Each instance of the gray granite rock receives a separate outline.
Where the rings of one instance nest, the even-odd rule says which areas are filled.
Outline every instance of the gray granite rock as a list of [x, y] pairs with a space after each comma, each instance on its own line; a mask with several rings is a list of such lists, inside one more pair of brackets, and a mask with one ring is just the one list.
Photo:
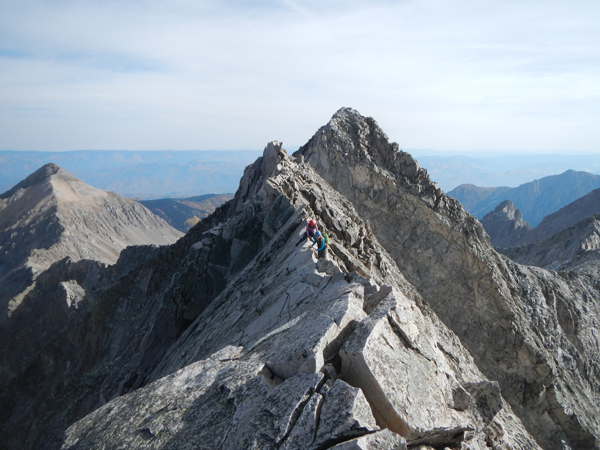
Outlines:
[[366, 435], [362, 437], [345, 442], [332, 447], [332, 450], [406, 450], [406, 441], [400, 436], [386, 429], [381, 431]]
[[326, 448], [339, 441], [343, 441], [375, 431], [380, 430], [377, 426], [369, 405], [360, 389], [351, 386], [341, 380], [336, 380], [324, 399], [316, 435], [312, 448]]

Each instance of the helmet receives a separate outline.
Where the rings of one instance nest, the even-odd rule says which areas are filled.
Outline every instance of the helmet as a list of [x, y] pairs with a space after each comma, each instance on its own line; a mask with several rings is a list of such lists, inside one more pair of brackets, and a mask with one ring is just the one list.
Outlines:
[[314, 228], [316, 225], [315, 221], [311, 219], [308, 224], [310, 226], [308, 227]]
[[316, 238], [322, 237], [321, 236], [321, 232], [317, 231], [316, 231], [314, 235], [315, 237]]

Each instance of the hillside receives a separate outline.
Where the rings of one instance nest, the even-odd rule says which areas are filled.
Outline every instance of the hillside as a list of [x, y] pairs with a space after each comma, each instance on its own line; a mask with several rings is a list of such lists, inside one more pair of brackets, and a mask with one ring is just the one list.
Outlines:
[[467, 211], [481, 219], [503, 201], [509, 200], [523, 213], [523, 219], [533, 227], [537, 227], [544, 217], [557, 211], [570, 203], [596, 189], [600, 188], [600, 176], [585, 172], [569, 170], [559, 175], [549, 176], [510, 189], [500, 188], [481, 188], [474, 186], [460, 186], [447, 193], [462, 203]]
[[[54, 264], [24, 298], [22, 337], [44, 333], [48, 345], [28, 345], [16, 356], [10, 347], [2, 360], [9, 373], [0, 385], [3, 446], [9, 449], [236, 449], [286, 450], [446, 448], [495, 449], [598, 449], [600, 445], [600, 350], [594, 337], [599, 334], [598, 286], [591, 277], [575, 272], [561, 274], [516, 264], [494, 251], [481, 225], [452, 198], [445, 195], [413, 158], [389, 140], [373, 119], [344, 107], [291, 157], [278, 141], [269, 143], [262, 156], [246, 169], [233, 200], [218, 208], [171, 247], [129, 247], [114, 266], [93, 269], [84, 262]], [[308, 243], [297, 245], [309, 217], [330, 234], [329, 257], [319, 260]], [[78, 300], [65, 307], [65, 288]], [[52, 317], [62, 326], [52, 328], [42, 317]]]
[[[584, 271], [592, 276], [598, 277], [600, 273], [595, 259], [589, 256], [597, 254], [600, 247], [600, 214], [595, 214], [580, 221], [554, 234], [550, 237], [528, 245], [501, 249], [502, 253], [506, 255], [516, 262], [523, 264], [541, 267], [551, 270], [571, 270]], [[593, 263], [590, 268], [588, 263], [591, 259]]]
[[165, 221], [178, 230], [185, 233], [200, 220], [214, 212], [217, 207], [233, 198], [233, 194], [206, 194], [206, 195], [177, 199], [141, 200], [139, 202]]

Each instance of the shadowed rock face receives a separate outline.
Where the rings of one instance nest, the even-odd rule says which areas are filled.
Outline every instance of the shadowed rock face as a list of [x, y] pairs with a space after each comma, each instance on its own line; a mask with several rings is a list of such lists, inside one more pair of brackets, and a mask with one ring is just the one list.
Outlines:
[[458, 202], [442, 193], [413, 159], [388, 140], [372, 119], [363, 117], [354, 110], [342, 109], [294, 155], [303, 157], [336, 189], [349, 199], [362, 217], [368, 218], [377, 238], [388, 251], [402, 272], [444, 322], [456, 333], [487, 377], [498, 381], [503, 395], [539, 443], [547, 449], [563, 448], [562, 442], [574, 448], [598, 448], [600, 403], [598, 321], [598, 287], [585, 276], [561, 275], [516, 265], [495, 253], [481, 225], [461, 208]]
[[531, 234], [532, 229], [527, 222], [524, 221], [522, 213], [514, 206], [509, 199], [499, 204], [494, 211], [489, 213], [481, 220], [481, 224], [483, 225], [490, 238], [491, 244], [495, 247], [512, 247], [515, 243], [523, 241]]
[[[580, 416], [594, 411], [594, 363], [587, 357], [594, 345], [596, 308], [588, 301], [585, 312], [573, 292], [575, 284], [591, 298], [599, 297], [583, 278], [559, 279], [546, 271], [530, 271], [507, 261], [494, 252], [481, 225], [432, 184], [413, 159], [389, 142], [374, 121], [344, 108], [293, 158], [275, 141], [266, 146], [263, 156], [246, 169], [236, 196], [173, 245], [164, 249], [133, 248], [123, 253], [117, 264], [97, 273], [89, 270], [70, 275], [55, 267], [62, 276], [58, 285], [50, 280], [31, 291], [30, 298], [51, 298], [65, 309], [65, 324], [50, 346], [42, 349], [19, 380], [14, 380], [0, 399], [9, 407], [2, 432], [7, 448], [32, 449], [144, 448], [151, 449], [402, 449], [410, 445], [428, 448], [515, 449], [560, 448], [556, 436], [575, 448], [595, 448], [593, 432], [586, 428], [594, 417]], [[314, 217], [331, 238], [328, 259], [318, 260], [308, 242], [298, 242], [308, 219]], [[559, 379], [568, 363], [572, 379]], [[567, 411], [576, 396], [581, 404]], [[543, 325], [557, 334], [543, 335]], [[431, 240], [442, 246], [440, 251], [431, 248]], [[501, 281], [503, 292], [491, 294]], [[429, 305], [442, 311], [441, 321]], [[536, 293], [544, 287], [543, 303]]]

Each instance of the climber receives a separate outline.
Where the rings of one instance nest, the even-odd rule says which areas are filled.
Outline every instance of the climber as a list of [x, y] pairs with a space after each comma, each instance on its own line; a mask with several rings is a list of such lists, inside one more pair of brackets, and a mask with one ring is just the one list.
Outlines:
[[317, 244], [316, 250], [318, 254], [318, 259], [327, 259], [327, 245], [329, 242], [329, 238], [327, 234], [323, 231], [323, 233], [317, 231], [314, 235], [314, 240], [311, 246], [312, 247]]
[[318, 232], [318, 227], [315, 221], [311, 219], [308, 223], [305, 229], [305, 231], [302, 237], [298, 242], [296, 246], [303, 242], [310, 237], [310, 238], [314, 238], [315, 233]]

